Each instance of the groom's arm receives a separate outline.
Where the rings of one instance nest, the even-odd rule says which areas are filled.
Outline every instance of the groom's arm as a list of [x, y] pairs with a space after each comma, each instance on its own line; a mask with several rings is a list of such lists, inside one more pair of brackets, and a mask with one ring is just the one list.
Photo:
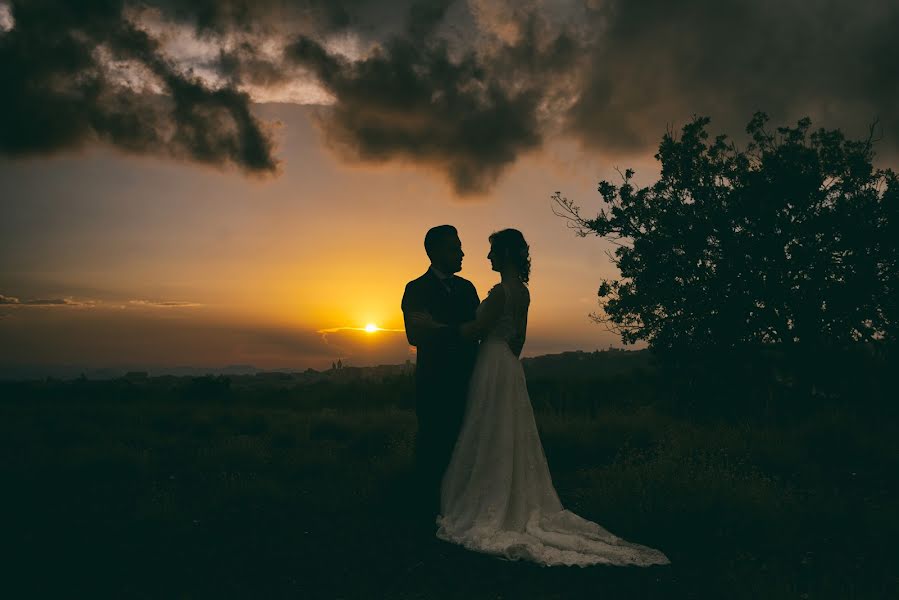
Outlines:
[[406, 286], [401, 306], [403, 312], [406, 335], [410, 344], [417, 347], [433, 345], [448, 346], [456, 344], [460, 341], [459, 326], [444, 325], [439, 327], [429, 327], [416, 324], [410, 318], [411, 314], [417, 312], [430, 312], [423, 294], [411, 282]]

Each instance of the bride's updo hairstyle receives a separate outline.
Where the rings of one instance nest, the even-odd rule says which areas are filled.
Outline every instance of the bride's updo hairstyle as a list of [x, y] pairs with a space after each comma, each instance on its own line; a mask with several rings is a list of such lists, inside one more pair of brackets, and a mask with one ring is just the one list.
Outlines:
[[522, 282], [527, 283], [529, 280], [529, 275], [531, 267], [531, 262], [529, 254], [529, 246], [525, 240], [522, 233], [518, 230], [510, 228], [495, 232], [489, 236], [489, 241], [494, 254], [501, 258], [504, 264], [508, 264], [509, 261], [516, 266], [521, 276]]

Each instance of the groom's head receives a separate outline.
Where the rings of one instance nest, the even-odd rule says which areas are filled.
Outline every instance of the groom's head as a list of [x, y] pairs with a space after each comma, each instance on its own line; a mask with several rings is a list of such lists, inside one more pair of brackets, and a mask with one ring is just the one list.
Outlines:
[[449, 275], [460, 271], [464, 255], [456, 228], [450, 225], [441, 225], [429, 229], [425, 237], [424, 244], [426, 252], [433, 266], [443, 273]]

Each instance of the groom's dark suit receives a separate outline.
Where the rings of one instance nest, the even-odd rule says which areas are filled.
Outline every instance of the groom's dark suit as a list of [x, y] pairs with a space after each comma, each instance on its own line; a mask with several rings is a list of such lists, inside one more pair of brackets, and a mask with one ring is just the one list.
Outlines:
[[[439, 512], [439, 489], [442, 476], [448, 464], [462, 423], [469, 381], [477, 350], [477, 342], [463, 339], [459, 334], [459, 324], [474, 320], [479, 300], [475, 287], [467, 280], [455, 275], [442, 280], [430, 269], [425, 274], [407, 284], [402, 301], [406, 332], [409, 343], [417, 347], [416, 386], [416, 413], [418, 424], [416, 443], [416, 464], [427, 503], [433, 503], [431, 508]], [[409, 315], [414, 312], [427, 312], [437, 321], [448, 326], [436, 329], [422, 328], [410, 324]]]

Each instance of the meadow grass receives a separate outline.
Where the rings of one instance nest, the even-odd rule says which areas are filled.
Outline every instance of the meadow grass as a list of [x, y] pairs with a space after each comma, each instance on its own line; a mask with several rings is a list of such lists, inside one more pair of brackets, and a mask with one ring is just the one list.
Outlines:
[[601, 408], [591, 414], [537, 410], [536, 415], [555, 484], [565, 506], [626, 538], [664, 550], [673, 564], [650, 568], [544, 568], [477, 555], [437, 540], [417, 509], [412, 474], [415, 422], [413, 411], [397, 405], [330, 407], [292, 392], [254, 400], [252, 395], [197, 399], [173, 392], [149, 394], [125, 385], [117, 391], [38, 393], [34, 387], [5, 385], [0, 408], [0, 470], [6, 556], [5, 597], [81, 597], [524, 598], [577, 598], [591, 596], [650, 598], [886, 598], [899, 595], [894, 541], [899, 533], [896, 505], [899, 438], [895, 421], [835, 406], [787, 423], [764, 423], [757, 419], [701, 420], [673, 415], [649, 406]]

